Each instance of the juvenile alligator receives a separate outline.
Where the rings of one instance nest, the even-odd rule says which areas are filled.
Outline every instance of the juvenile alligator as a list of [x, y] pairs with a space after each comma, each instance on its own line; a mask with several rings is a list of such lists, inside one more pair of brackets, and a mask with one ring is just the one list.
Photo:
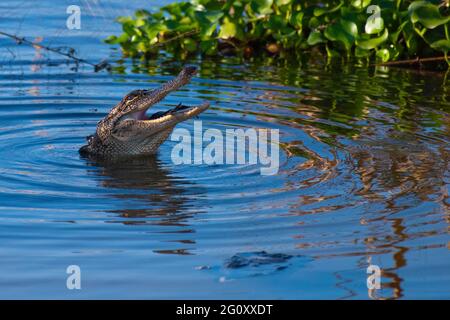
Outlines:
[[196, 72], [196, 67], [185, 67], [176, 77], [155, 90], [135, 90], [126, 95], [117, 105], [113, 107], [109, 113], [105, 118], [98, 122], [95, 134], [87, 137], [88, 144], [80, 148], [79, 152], [83, 155], [107, 157], [107, 158], [134, 155], [143, 155], [154, 154], [158, 148], [168, 137], [176, 124], [191, 118], [206, 110], [209, 106], [208, 101], [198, 106], [189, 107], [180, 104], [174, 108], [164, 112], [158, 112], [148, 117], [146, 114], [147, 109], [160, 101], [168, 94], [187, 84]]

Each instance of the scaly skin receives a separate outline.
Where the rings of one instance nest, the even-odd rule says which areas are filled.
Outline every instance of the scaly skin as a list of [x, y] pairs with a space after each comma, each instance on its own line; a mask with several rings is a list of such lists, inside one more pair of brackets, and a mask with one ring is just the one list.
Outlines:
[[159, 102], [168, 94], [187, 84], [196, 72], [196, 67], [185, 67], [176, 78], [169, 81], [159, 88], [154, 90], [136, 90], [129, 93], [114, 107], [113, 107], [108, 115], [98, 123], [96, 131], [94, 135], [88, 137], [88, 144], [79, 149], [82, 155], [97, 156], [111, 158], [125, 156], [154, 154], [158, 148], [168, 137], [177, 123], [184, 121], [198, 115], [209, 107], [209, 103], [206, 102], [198, 106], [191, 107], [187, 107], [180, 105], [166, 112], [158, 112], [149, 118], [144, 114], [150, 106]]

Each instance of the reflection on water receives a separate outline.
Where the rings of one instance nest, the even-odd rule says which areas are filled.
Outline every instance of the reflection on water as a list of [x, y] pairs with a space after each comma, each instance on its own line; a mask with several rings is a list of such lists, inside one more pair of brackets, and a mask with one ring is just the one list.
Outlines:
[[[155, 156], [147, 156], [113, 161], [93, 159], [87, 159], [87, 175], [97, 175], [100, 186], [104, 188], [114, 188], [122, 192], [111, 194], [112, 197], [124, 203], [124, 208], [108, 211], [121, 217], [120, 223], [127, 225], [140, 225], [144, 224], [179, 227], [174, 233], [179, 234], [179, 238], [170, 241], [194, 245], [196, 241], [192, 239], [186, 239], [183, 235], [187, 233], [192, 234], [196, 232], [189, 223], [194, 214], [188, 212], [190, 206], [188, 197], [186, 196], [188, 185], [177, 185], [177, 177], [171, 176]], [[191, 254], [188, 249], [173, 249], [171, 250], [154, 250], [158, 253]], [[135, 206], [135, 202], [143, 203], [142, 207]]]
[[[165, 56], [157, 61], [139, 62], [116, 58], [114, 73], [73, 72], [68, 65], [36, 60], [0, 64], [0, 202], [1, 272], [10, 278], [0, 280], [2, 288], [19, 298], [26, 290], [30, 296], [56, 297], [71, 294], [61, 289], [61, 271], [69, 264], [79, 264], [86, 275], [87, 289], [79, 297], [212, 298], [371, 298], [375, 299], [449, 297], [449, 156], [450, 113], [449, 86], [444, 74], [413, 72], [399, 69], [369, 68], [356, 64], [327, 64], [318, 57], [306, 57], [293, 61], [272, 59], [243, 61], [233, 58], [194, 60], [188, 62], [199, 65], [199, 76], [188, 86], [170, 96], [153, 110], [160, 111], [182, 102], [190, 106], [209, 99], [212, 107], [200, 117], [204, 129], [251, 128], [279, 129], [281, 156], [279, 174], [261, 177], [259, 167], [250, 165], [174, 165], [169, 157], [173, 141], [163, 144], [157, 156], [112, 163], [80, 158], [77, 151], [96, 124], [125, 93], [138, 88], [154, 88], [178, 72], [184, 62]], [[366, 269], [372, 263], [382, 268], [382, 290], [368, 290]], [[286, 261], [265, 264], [258, 261], [269, 257], [284, 257]], [[246, 262], [235, 272], [229, 268], [230, 261]], [[191, 131], [192, 120], [179, 125]], [[27, 63], [34, 64], [32, 70], [22, 68]]]

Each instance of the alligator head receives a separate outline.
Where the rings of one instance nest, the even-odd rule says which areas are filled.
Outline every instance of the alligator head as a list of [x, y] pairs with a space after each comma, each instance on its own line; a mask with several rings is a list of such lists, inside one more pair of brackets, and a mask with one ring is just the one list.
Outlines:
[[176, 77], [155, 90], [136, 90], [129, 93], [115, 106], [111, 110], [105, 118], [98, 122], [96, 132], [94, 135], [87, 137], [88, 143], [79, 150], [82, 155], [110, 157], [154, 154], [158, 148], [166, 139], [170, 134], [176, 124], [193, 117], [204, 111], [209, 107], [209, 103], [206, 102], [198, 106], [189, 107], [180, 104], [174, 108], [164, 112], [158, 112], [150, 116], [146, 116], [146, 109], [162, 100], [169, 93], [187, 84], [196, 72], [196, 67], [185, 67]]

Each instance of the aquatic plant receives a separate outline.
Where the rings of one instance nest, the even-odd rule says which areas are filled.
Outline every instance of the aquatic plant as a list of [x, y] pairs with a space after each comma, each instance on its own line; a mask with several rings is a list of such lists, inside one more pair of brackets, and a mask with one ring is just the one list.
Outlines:
[[318, 50], [325, 53], [330, 57], [340, 56], [375, 59], [381, 62], [403, 59], [435, 56], [443, 53], [448, 63], [447, 54], [450, 48], [449, 20], [449, 1], [363, 0], [304, 1], [298, 0], [193, 0], [189, 2], [177, 2], [162, 7], [156, 11], [137, 10], [134, 17], [119, 17], [118, 22], [122, 24], [123, 32], [120, 36], [109, 36], [105, 41], [110, 44], [119, 44], [126, 55], [134, 57], [156, 54], [162, 49], [170, 53], [183, 56], [199, 53], [203, 55], [230, 54], [246, 56], [252, 56], [264, 51], [271, 55]]

